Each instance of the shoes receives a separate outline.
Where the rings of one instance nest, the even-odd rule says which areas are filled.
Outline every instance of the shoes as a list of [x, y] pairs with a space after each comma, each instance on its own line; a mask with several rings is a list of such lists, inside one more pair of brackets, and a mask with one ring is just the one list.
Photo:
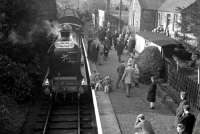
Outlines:
[[139, 88], [139, 84], [137, 83], [136, 82], [135, 87]]
[[150, 107], [151, 110], [152, 108], [152, 110], [156, 108], [154, 107]]
[[130, 97], [130, 95], [126, 95], [126, 97]]

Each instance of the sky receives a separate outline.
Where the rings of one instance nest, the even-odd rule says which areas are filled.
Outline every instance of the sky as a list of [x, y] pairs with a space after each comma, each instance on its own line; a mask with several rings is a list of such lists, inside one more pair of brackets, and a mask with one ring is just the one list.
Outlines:
[[[57, 4], [62, 7], [67, 4], [70, 3], [70, 6], [69, 7], [75, 6], [73, 7], [77, 8], [78, 6], [78, 1], [79, 1], [79, 4], [81, 8], [81, 4], [85, 2], [88, 2], [88, 5], [92, 4], [93, 6], [94, 3], [98, 3], [95, 5], [99, 6], [98, 5], [102, 7], [102, 5], [105, 5], [106, 4], [106, 0], [61, 0], [56, 0]], [[120, 2], [120, 0], [110, 0], [112, 5], [118, 5]], [[123, 4], [128, 5], [130, 0], [122, 0]]]

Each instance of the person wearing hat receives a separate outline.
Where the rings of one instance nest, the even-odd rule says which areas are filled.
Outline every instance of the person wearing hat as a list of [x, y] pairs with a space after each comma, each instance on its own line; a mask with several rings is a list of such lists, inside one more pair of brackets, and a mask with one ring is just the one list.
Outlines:
[[135, 62], [135, 59], [133, 57], [129, 57], [131, 58], [128, 58], [128, 62], [126, 63], [131, 63], [133, 66]]
[[177, 124], [177, 129], [176, 127], [178, 134], [187, 134], [185, 131], [185, 126], [182, 124]]
[[134, 75], [135, 69], [134, 71], [133, 65], [131, 61], [128, 61], [127, 66], [125, 69], [121, 80], [125, 83], [126, 87], [126, 96], [129, 97], [130, 95], [130, 91], [132, 84], [132, 83], [134, 80]]
[[120, 34], [117, 40], [117, 42], [116, 49], [118, 58], [118, 62], [121, 62], [121, 56], [123, 53], [124, 47], [122, 35]]
[[105, 36], [105, 40], [103, 41], [104, 49], [104, 60], [106, 60], [108, 56], [109, 52], [109, 43], [110, 43], [108, 38], [109, 37]]
[[136, 121], [134, 127], [138, 132], [134, 133], [137, 134], [155, 134], [155, 133], [151, 124], [148, 120], [146, 120], [144, 115], [143, 114], [139, 114], [136, 118]]
[[195, 124], [196, 119], [194, 115], [191, 113], [190, 112], [190, 106], [188, 105], [184, 105], [183, 107], [183, 111], [184, 111], [178, 122], [179, 123], [184, 125], [185, 127], [185, 133], [188, 134], [192, 134], [193, 128]]
[[186, 97], [186, 92], [185, 91], [181, 91], [180, 94], [180, 96], [181, 102], [180, 102], [178, 107], [176, 111], [176, 122], [179, 120], [183, 113], [183, 106], [189, 103], [187, 102]]

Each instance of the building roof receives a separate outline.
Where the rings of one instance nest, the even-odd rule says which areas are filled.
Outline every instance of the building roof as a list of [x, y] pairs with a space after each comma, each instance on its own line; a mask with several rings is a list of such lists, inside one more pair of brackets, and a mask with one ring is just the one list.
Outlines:
[[197, 0], [166, 0], [158, 10], [163, 11], [173, 12], [177, 12], [177, 9], [178, 7], [183, 8], [187, 8], [188, 7], [196, 1]]
[[160, 46], [163, 46], [171, 44], [180, 44], [180, 42], [176, 41], [176, 40], [166, 36], [166, 35], [158, 33], [145, 31], [146, 32], [138, 32], [137, 34], [141, 36], [145, 39], [156, 44]]
[[166, 0], [138, 0], [142, 8], [147, 9], [154, 10], [158, 10], [160, 7]]

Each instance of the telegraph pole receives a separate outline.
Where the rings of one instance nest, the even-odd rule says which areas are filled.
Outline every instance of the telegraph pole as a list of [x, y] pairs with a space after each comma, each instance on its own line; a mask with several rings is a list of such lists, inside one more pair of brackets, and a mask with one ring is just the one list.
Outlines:
[[[105, 23], [111, 22], [110, 21], [110, 0], [107, 0], [106, 9], [107, 22]], [[106, 25], [107, 25], [108, 24], [106, 24]]]
[[119, 31], [121, 34], [121, 16], [122, 4], [122, 0], [120, 0], [119, 11], [120, 9], [119, 16]]

